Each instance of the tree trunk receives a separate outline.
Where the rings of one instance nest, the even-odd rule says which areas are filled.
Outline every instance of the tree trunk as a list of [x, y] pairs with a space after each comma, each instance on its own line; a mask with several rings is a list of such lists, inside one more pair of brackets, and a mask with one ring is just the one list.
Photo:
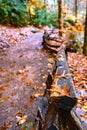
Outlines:
[[59, 36], [62, 36], [62, 31], [61, 33], [62, 25], [62, 0], [58, 0], [58, 19], [59, 31]]
[[84, 42], [83, 49], [83, 53], [86, 57], [87, 55], [87, 2], [86, 4], [86, 15], [85, 24], [84, 37]]
[[77, 22], [77, 12], [78, 8], [77, 4], [77, 0], [75, 0], [75, 22]]

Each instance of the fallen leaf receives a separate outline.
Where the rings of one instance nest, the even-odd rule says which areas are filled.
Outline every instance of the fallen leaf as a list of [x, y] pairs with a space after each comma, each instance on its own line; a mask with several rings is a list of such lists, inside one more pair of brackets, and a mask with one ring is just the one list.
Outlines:
[[45, 75], [41, 77], [44, 79], [47, 78], [47, 75]]
[[87, 103], [86, 101], [82, 107], [82, 110], [85, 112], [87, 112]]
[[0, 97], [1, 99], [3, 94], [1, 93], [0, 93]]
[[40, 81], [36, 80], [35, 79], [35, 83], [38, 83]]
[[1, 98], [0, 103], [2, 103], [6, 100], [2, 99]]
[[15, 92], [13, 92], [12, 91], [11, 96], [13, 96], [17, 93]]
[[67, 90], [68, 84], [66, 82], [64, 86], [62, 89], [60, 85], [52, 85], [52, 89], [48, 90], [51, 91], [51, 96], [50, 94], [51, 98], [53, 96], [58, 96], [58, 94], [62, 96], [67, 95], [65, 96], [70, 96], [70, 90]]
[[16, 113], [17, 116], [21, 117], [22, 115], [22, 113], [18, 110]]
[[25, 109], [29, 108], [28, 107], [28, 105], [26, 104], [22, 107]]
[[11, 97], [7, 96], [5, 97], [4, 98], [0, 100], [0, 103], [2, 103], [6, 101]]
[[45, 95], [42, 93], [36, 93], [38, 94], [34, 94], [31, 96], [35, 98], [38, 97], [43, 97]]
[[25, 84], [27, 86], [29, 86], [32, 82], [32, 80], [28, 79]]
[[14, 107], [14, 102], [10, 102], [10, 106], [13, 107]]
[[7, 89], [8, 85], [7, 83], [5, 86], [4, 84], [1, 88], [0, 86], [0, 90], [5, 91]]
[[70, 96], [70, 90], [67, 90], [68, 84], [69, 83], [65, 83], [64, 88], [63, 87], [65, 94], [65, 95]]
[[9, 72], [8, 75], [9, 76], [13, 76], [15, 74], [13, 72]]
[[34, 90], [38, 90], [39, 88], [39, 87], [35, 85], [33, 88]]
[[0, 71], [4, 72], [8, 71], [4, 69], [5, 68], [0, 68]]
[[5, 80], [7, 81], [5, 82], [10, 82], [14, 79], [11, 78], [9, 78]]
[[42, 83], [42, 87], [45, 88], [46, 87], [46, 83]]
[[48, 63], [47, 65], [50, 70], [52, 67], [53, 67], [51, 63]]
[[3, 124], [5, 125], [1, 126], [1, 130], [6, 130], [9, 126], [10, 124], [11, 126], [11, 122], [7, 122], [9, 123], [5, 123]]
[[18, 75], [19, 74], [24, 74], [24, 70], [18, 70], [16, 74]]
[[21, 117], [18, 123], [20, 125], [24, 123], [25, 122], [26, 122], [28, 116], [26, 115], [25, 115]]
[[28, 99], [29, 104], [30, 103], [34, 102], [34, 98], [35, 99], [33, 95]]

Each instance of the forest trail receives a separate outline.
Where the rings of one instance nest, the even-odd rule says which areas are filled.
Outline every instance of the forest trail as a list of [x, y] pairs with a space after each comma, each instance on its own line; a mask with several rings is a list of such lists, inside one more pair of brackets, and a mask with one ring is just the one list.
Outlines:
[[43, 33], [41, 32], [36, 33], [32, 33], [31, 28], [20, 28], [18, 29], [1, 26], [0, 29], [0, 56], [0, 129], [3, 130], [20, 130], [21, 128], [21, 124], [19, 127], [18, 122], [18, 118], [20, 117], [27, 116], [26, 122], [33, 122], [35, 119], [37, 112], [37, 101], [30, 97], [35, 94], [40, 94], [44, 92], [46, 79], [49, 71], [51, 71], [52, 66], [54, 61], [53, 58], [52, 54], [46, 52], [46, 50], [42, 49], [41, 50], [42, 46], [41, 47]]
[[[55, 56], [51, 53], [44, 49], [41, 44], [42, 44], [43, 30], [37, 29], [33, 27], [16, 28], [1, 26], [0, 24], [0, 130], [24, 130], [22, 129], [27, 122], [27, 125], [28, 129], [30, 128], [36, 118], [38, 106], [37, 105], [37, 100], [33, 97], [36, 96], [42, 96], [46, 87], [45, 83], [49, 72], [52, 71], [53, 66], [55, 58]], [[78, 52], [78, 53], [73, 54], [73, 53], [68, 54], [68, 63], [71, 75], [72, 75], [76, 90], [77, 97], [79, 98], [77, 106], [77, 112], [81, 117], [86, 127], [87, 125], [87, 73], [87, 58], [82, 55], [83, 54]], [[24, 125], [23, 121], [25, 121]]]

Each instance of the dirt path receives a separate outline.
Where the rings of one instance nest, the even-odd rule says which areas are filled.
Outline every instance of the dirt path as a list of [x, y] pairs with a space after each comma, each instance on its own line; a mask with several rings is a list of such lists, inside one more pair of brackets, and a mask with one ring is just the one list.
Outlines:
[[31, 32], [31, 28], [22, 28], [17, 29], [4, 27], [0, 26], [0, 75], [0, 129], [3, 130], [21, 130], [21, 124], [19, 127], [17, 123], [18, 117], [23, 117], [25, 114], [27, 117], [26, 122], [33, 122], [35, 119], [37, 112], [37, 102], [35, 99], [33, 102], [33, 98], [30, 97], [36, 93], [40, 93], [44, 92], [45, 84], [45, 83], [49, 70], [50, 72], [53, 64], [53, 58], [52, 54], [48, 53], [43, 49], [40, 49], [41, 47], [42, 38], [43, 34], [42, 32], [34, 33]]

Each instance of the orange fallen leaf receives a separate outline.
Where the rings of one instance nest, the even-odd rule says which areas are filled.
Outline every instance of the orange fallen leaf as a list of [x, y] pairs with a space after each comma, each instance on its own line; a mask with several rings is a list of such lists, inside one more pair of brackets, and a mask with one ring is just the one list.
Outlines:
[[20, 118], [20, 119], [18, 123], [20, 125], [24, 123], [27, 119], [27, 117], [29, 116], [25, 115], [21, 117]]
[[0, 103], [2, 103], [6, 100], [2, 99], [1, 98]]
[[3, 94], [1, 93], [0, 93], [0, 97], [1, 99]]
[[5, 86], [1, 87], [0, 86], [0, 90], [5, 91], [7, 87]]
[[38, 94], [34, 94], [31, 96], [35, 98], [38, 97], [43, 97], [45, 95], [42, 93], [36, 93]]
[[68, 85], [69, 84], [65, 83], [64, 88], [63, 87], [62, 89], [60, 85], [51, 85], [53, 86], [51, 90], [50, 88], [51, 94], [51, 96], [57, 96], [58, 94], [56, 93], [59, 93], [59, 95], [64, 96], [65, 95], [69, 96], [70, 94], [70, 90], [67, 90]]
[[28, 107], [28, 105], [26, 104], [22, 107], [25, 109], [29, 108]]
[[35, 85], [33, 88], [34, 90], [38, 90], [39, 88], [39, 87]]
[[13, 72], [9, 72], [8, 75], [9, 76], [13, 76], [15, 74]]
[[0, 71], [4, 72], [8, 70], [3, 69], [5, 68], [0, 68]]
[[14, 102], [10, 102], [10, 106], [13, 107], [14, 107]]
[[9, 99], [11, 97], [7, 96], [5, 97], [4, 98], [0, 100], [0, 103], [2, 103]]
[[52, 68], [52, 64], [50, 63], [47, 64], [47, 65], [50, 70]]
[[65, 95], [70, 96], [70, 90], [67, 90], [68, 84], [69, 83], [65, 83], [64, 88], [63, 87], [65, 94]]
[[17, 74], [24, 74], [24, 70], [19, 70], [18, 69]]
[[12, 91], [11, 96], [13, 96], [17, 93], [13, 92]]
[[34, 102], [34, 98], [35, 100], [34, 96], [31, 96], [28, 100], [29, 104], [30, 103]]
[[87, 102], [85, 102], [82, 108], [83, 111], [86, 112], [87, 112]]
[[29, 86], [32, 82], [32, 80], [28, 79], [25, 84], [27, 86]]
[[5, 125], [1, 126], [1, 130], [6, 130], [9, 126], [10, 124], [11, 126], [11, 122], [7, 122], [9, 123], [5, 123], [3, 124]]
[[5, 82], [10, 82], [14, 79], [11, 78], [9, 78], [5, 80], [7, 81]]
[[10, 63], [10, 67], [14, 67], [14, 66], [13, 62], [11, 65]]
[[22, 115], [22, 113], [18, 110], [16, 113], [16, 115], [21, 117]]
[[36, 80], [35, 79], [35, 83], [38, 83], [40, 81]]

